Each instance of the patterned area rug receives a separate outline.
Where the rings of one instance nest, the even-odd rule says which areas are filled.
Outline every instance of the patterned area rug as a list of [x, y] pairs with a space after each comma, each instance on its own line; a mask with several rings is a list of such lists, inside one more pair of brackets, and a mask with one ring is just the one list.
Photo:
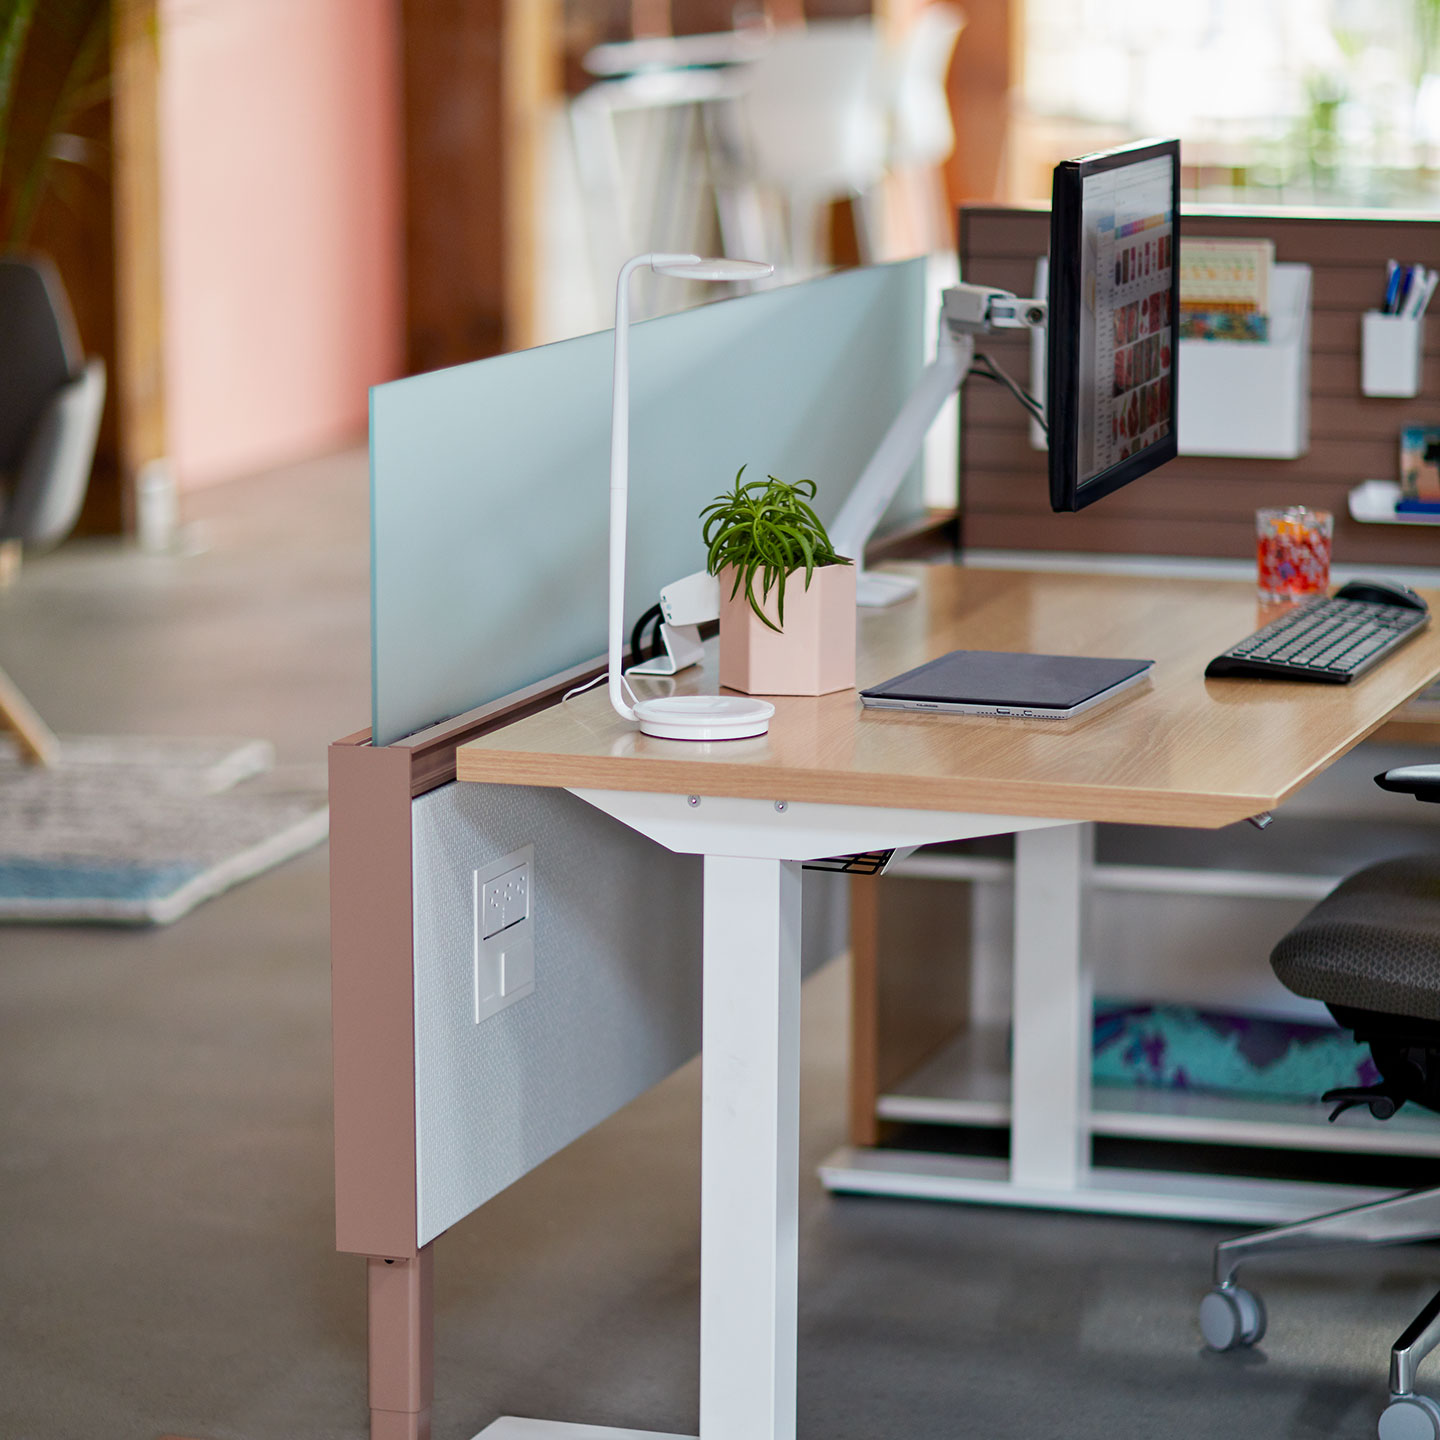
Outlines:
[[0, 922], [91, 922], [165, 925], [209, 898], [321, 842], [328, 829], [324, 766], [272, 769], [273, 751], [266, 742], [232, 739], [61, 737], [60, 764], [47, 770], [23, 764], [8, 737], [0, 736]]

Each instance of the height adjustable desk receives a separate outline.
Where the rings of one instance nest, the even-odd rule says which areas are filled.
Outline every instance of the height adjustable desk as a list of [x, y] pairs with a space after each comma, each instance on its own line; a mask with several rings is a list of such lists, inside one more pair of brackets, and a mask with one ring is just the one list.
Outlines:
[[[920, 599], [862, 620], [861, 682], [876, 681], [957, 646], [1157, 658], [1152, 686], [1068, 723], [861, 712], [854, 694], [782, 701], [770, 736], [711, 748], [641, 740], [595, 694], [556, 704], [603, 648], [611, 346], [603, 333], [381, 386], [371, 395], [374, 680], [371, 726], [331, 746], [331, 851], [337, 1249], [367, 1258], [372, 1440], [424, 1440], [430, 1429], [433, 1243], [476, 1209], [705, 1048], [702, 1429], [706, 1440], [787, 1440], [794, 1434], [796, 1041], [801, 862], [811, 858], [921, 841], [1016, 832], [1020, 859], [1014, 1159], [961, 1177], [975, 1199], [1216, 1213], [1214, 1196], [1161, 1195], [1150, 1180], [1087, 1170], [1087, 988], [1080, 925], [1091, 820], [1218, 826], [1271, 807], [1362, 737], [1440, 671], [1440, 641], [1427, 634], [1351, 690], [1203, 683], [1203, 663], [1257, 623], [1249, 586], [935, 571]], [[821, 517], [831, 518], [933, 354], [921, 266], [911, 261], [751, 295], [635, 327], [632, 534], [626, 614], [640, 615], [663, 585], [703, 563], [697, 514], [740, 464], [821, 483]], [[532, 857], [534, 986], [494, 1013], [479, 1005], [480, 885]], [[582, 1439], [576, 1428], [500, 1420], [488, 1440]], [[807, 886], [806, 940], [826, 932], [825, 894]], [[915, 513], [919, 475], [893, 518]], [[811, 960], [844, 943], [836, 932]]]
[[[1249, 584], [930, 568], [918, 602], [862, 618], [858, 672], [863, 687], [956, 647], [1155, 658], [1151, 684], [1068, 723], [862, 710], [854, 692], [780, 700], [768, 737], [703, 746], [645, 738], [616, 718], [597, 691], [485, 734], [457, 750], [458, 780], [564, 789], [671, 851], [704, 856], [701, 1419], [702, 1440], [787, 1440], [794, 1435], [800, 871], [806, 859], [1009, 832], [1017, 836], [1011, 1153], [1008, 1163], [911, 1156], [908, 1194], [929, 1164], [978, 1200], [1127, 1212], [1216, 1215], [1250, 1181], [1092, 1169], [1089, 1162], [1090, 993], [1083, 939], [1083, 896], [1092, 821], [1215, 828], [1275, 808], [1440, 674], [1440, 629], [1431, 629], [1353, 687], [1204, 681], [1205, 662], [1258, 623]], [[1323, 1209], [1325, 1187], [1294, 1186], [1273, 1195], [1280, 1214]], [[559, 1438], [576, 1432], [562, 1425], [532, 1433]], [[690, 686], [714, 675], [712, 658]]]

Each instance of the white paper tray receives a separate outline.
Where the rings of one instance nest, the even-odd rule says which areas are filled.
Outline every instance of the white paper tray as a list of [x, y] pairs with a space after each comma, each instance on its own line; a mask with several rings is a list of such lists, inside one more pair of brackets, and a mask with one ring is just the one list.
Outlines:
[[1440, 525], [1440, 514], [1405, 513], [1397, 514], [1395, 507], [1402, 493], [1398, 482], [1382, 480], [1367, 480], [1349, 492], [1348, 507], [1352, 519], [1366, 523], [1400, 524], [1430, 526]]
[[1311, 271], [1308, 265], [1277, 264], [1272, 269], [1270, 335], [1268, 342], [1180, 340], [1177, 375], [1178, 447], [1180, 455], [1295, 458], [1309, 449], [1309, 403]]

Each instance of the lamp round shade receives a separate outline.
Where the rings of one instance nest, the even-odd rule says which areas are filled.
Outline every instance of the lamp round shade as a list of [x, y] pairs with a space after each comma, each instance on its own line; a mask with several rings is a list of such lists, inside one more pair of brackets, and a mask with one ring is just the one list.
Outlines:
[[765, 277], [773, 273], [775, 267], [770, 263], [717, 257], [701, 259], [690, 263], [668, 264], [658, 264], [653, 267], [659, 273], [674, 278], [716, 282], [753, 280]]

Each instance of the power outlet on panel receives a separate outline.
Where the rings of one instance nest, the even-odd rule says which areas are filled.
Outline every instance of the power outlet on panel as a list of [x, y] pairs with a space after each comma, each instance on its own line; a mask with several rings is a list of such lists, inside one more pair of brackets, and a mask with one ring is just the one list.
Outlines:
[[528, 917], [529, 864], [522, 864], [493, 879], [483, 882], [481, 888], [481, 931], [483, 939], [487, 939]]
[[533, 894], [534, 846], [529, 846], [473, 871], [473, 901], [474, 1019], [477, 1024], [534, 990]]

